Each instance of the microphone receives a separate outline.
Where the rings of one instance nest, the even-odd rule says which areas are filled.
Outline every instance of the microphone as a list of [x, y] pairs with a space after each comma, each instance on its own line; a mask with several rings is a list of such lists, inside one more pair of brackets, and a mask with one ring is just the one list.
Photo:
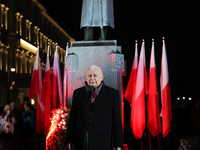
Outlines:
[[95, 88], [93, 87], [95, 86], [89, 86], [88, 89], [88, 101], [90, 101], [92, 93], [93, 93]]

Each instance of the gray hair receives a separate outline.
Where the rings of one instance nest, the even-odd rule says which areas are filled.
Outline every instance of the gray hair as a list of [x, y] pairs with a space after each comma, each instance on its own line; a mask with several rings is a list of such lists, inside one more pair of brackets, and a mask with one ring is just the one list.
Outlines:
[[99, 67], [95, 65], [93, 65], [89, 67], [88, 70], [91, 69], [91, 70], [96, 69], [97, 69], [102, 73], [100, 74], [104, 74], [102, 72], [102, 69]]
[[11, 102], [10, 105], [11, 106], [15, 106], [15, 102]]

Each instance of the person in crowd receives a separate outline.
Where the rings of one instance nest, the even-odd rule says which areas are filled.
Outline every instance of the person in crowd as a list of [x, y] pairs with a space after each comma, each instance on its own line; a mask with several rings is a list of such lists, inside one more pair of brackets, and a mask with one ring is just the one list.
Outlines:
[[186, 103], [187, 102], [182, 102], [181, 106], [179, 110], [178, 116], [177, 120], [178, 118], [178, 126], [177, 130], [179, 131], [178, 135], [179, 133], [179, 136], [183, 136], [189, 134], [190, 126], [190, 116], [191, 112], [189, 108]]
[[12, 136], [12, 135], [14, 132], [14, 130], [15, 118], [11, 116], [10, 111], [10, 107], [8, 104], [4, 106], [4, 108], [3, 112], [0, 117], [0, 129], [1, 139], [7, 140], [11, 140]]
[[16, 103], [12, 102], [10, 104], [10, 112], [12, 116], [16, 119], [17, 122], [18, 120], [19, 114], [18, 110], [15, 106], [15, 104]]
[[190, 118], [190, 124], [191, 124], [193, 129], [193, 133], [197, 135], [200, 135], [200, 100], [197, 100], [195, 103], [195, 108], [192, 112]]
[[113, 147], [119, 150], [123, 147], [122, 124], [121, 116], [120, 105], [119, 91], [110, 87], [106, 86], [103, 81], [104, 75], [102, 74], [102, 70], [97, 66], [93, 65], [86, 71], [85, 82], [85, 86], [82, 87], [75, 90], [73, 94], [73, 98], [70, 116], [67, 128], [66, 139], [66, 144], [69, 149], [71, 149], [71, 144], [75, 144], [75, 149], [78, 150], [82, 149], [97, 150], [111, 150]]
[[20, 134], [20, 129], [19, 116], [19, 112], [17, 108], [15, 106], [15, 102], [11, 102], [10, 105], [10, 112], [12, 117], [13, 115], [14, 119], [15, 117], [16, 123], [14, 126], [15, 130], [14, 129], [13, 137], [11, 138], [16, 139], [18, 139]]
[[25, 112], [24, 111], [24, 104], [29, 103], [29, 97], [27, 96], [25, 96], [23, 100], [23, 103], [18, 106], [18, 109], [19, 113]]
[[23, 113], [22, 112], [23, 128], [22, 132], [23, 138], [33, 138], [34, 136], [35, 131], [36, 117], [36, 112], [33, 107], [32, 107], [30, 103], [25, 103], [24, 105], [24, 109], [25, 109]]
[[105, 40], [106, 38], [107, 32], [110, 26], [111, 29], [114, 28], [114, 15], [113, 4], [113, 0], [83, 0], [82, 6], [81, 21], [81, 29], [83, 26], [84, 30], [84, 40], [94, 40], [94, 28], [99, 28], [100, 33], [99, 40]]
[[18, 128], [20, 132], [20, 139], [23, 139], [24, 138], [26, 133], [25, 134], [24, 127], [24, 123], [22, 114], [25, 110], [24, 105], [28, 103], [29, 103], [29, 97], [27, 96], [25, 96], [22, 103], [18, 106], [18, 110], [19, 116], [18, 114], [19, 121], [17, 125]]
[[3, 107], [0, 106], [0, 115], [3, 111]]

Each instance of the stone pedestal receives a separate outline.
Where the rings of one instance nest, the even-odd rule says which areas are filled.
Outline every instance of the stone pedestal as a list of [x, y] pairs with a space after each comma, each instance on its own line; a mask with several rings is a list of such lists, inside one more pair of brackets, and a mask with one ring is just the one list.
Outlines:
[[100, 67], [101, 68], [104, 75], [104, 83], [107, 85], [120, 91], [120, 95], [122, 92], [122, 77], [121, 73], [124, 69], [124, 64], [123, 66], [124, 60], [124, 55], [119, 53], [121, 53], [121, 46], [117, 46], [117, 41], [115, 40], [106, 40], [104, 41], [76, 41], [71, 43], [71, 47], [68, 50], [68, 56], [64, 58], [66, 59], [65, 66], [65, 70], [67, 73], [67, 90], [68, 108], [70, 108], [72, 103], [72, 99], [73, 91], [78, 88], [84, 86], [85, 76], [85, 74], [88, 68], [92, 65], [96, 65]]

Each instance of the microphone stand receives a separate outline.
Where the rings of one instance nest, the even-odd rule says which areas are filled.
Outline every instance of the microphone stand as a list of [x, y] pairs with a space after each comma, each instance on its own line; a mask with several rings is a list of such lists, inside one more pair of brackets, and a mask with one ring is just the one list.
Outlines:
[[90, 99], [88, 99], [88, 107], [87, 116], [87, 120], [86, 133], [86, 150], [89, 150], [89, 133], [90, 121], [90, 117], [89, 113], [90, 115], [91, 106], [92, 106], [90, 101], [92, 100]]
[[92, 107], [91, 98], [91, 96], [94, 90], [94, 88], [95, 87], [91, 86], [88, 88], [88, 92], [89, 92], [87, 101], [88, 105], [87, 115], [87, 119], [86, 122], [87, 120], [86, 129], [86, 143], [84, 143], [84, 146], [86, 144], [86, 146], [82, 147], [84, 148], [82, 149], [89, 150], [89, 134], [90, 120], [90, 111]]

